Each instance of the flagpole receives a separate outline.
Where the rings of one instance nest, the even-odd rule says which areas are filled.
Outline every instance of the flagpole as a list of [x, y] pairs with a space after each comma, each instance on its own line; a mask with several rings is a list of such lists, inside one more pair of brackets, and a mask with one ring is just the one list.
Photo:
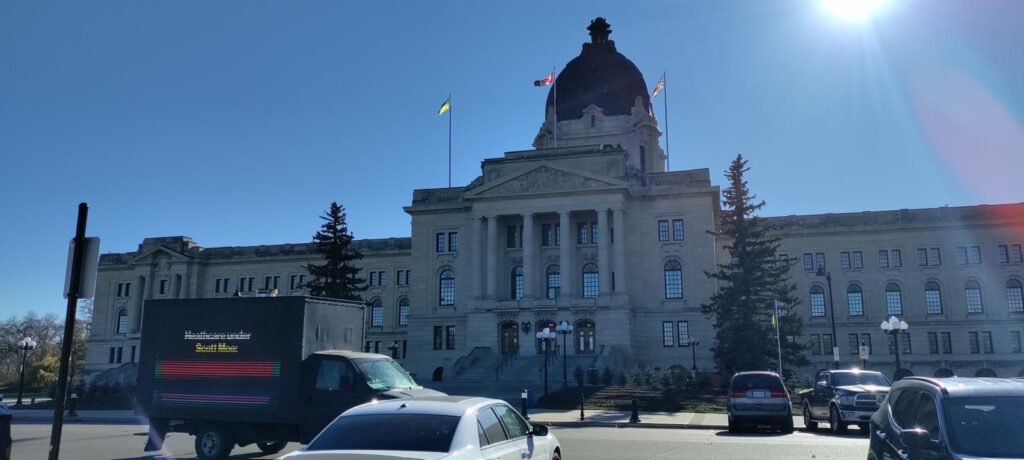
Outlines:
[[778, 314], [778, 307], [776, 304], [775, 311], [775, 321], [777, 341], [778, 357], [778, 362], [779, 374], [781, 378], [783, 375], [783, 366], [781, 344], [781, 335], [780, 331], [781, 321]]
[[663, 75], [662, 80], [664, 83], [664, 87], [662, 91], [666, 94], [663, 95], [664, 108], [665, 128], [666, 150], [666, 170], [670, 171], [669, 139], [668, 125], [667, 98], [667, 83], [665, 80], [666, 74], [663, 70]]
[[553, 102], [554, 125], [553, 129], [554, 137], [554, 147], [557, 148], [557, 143], [558, 139], [557, 132], [557, 125], [558, 121], [557, 116], [557, 77], [555, 73], [557, 68], [553, 66], [552, 76], [554, 77], [552, 82], [553, 86], [553, 95], [554, 93]]
[[448, 99], [449, 105], [448, 113], [449, 117], [448, 144], [448, 188], [451, 188], [452, 162], [452, 111], [451, 92]]

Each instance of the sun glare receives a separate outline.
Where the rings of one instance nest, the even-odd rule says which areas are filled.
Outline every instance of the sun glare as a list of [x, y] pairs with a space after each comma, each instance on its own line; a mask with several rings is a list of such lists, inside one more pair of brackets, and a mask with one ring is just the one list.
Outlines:
[[876, 10], [884, 4], [887, 0], [820, 0], [820, 5], [833, 14], [847, 19], [858, 20], [867, 18]]

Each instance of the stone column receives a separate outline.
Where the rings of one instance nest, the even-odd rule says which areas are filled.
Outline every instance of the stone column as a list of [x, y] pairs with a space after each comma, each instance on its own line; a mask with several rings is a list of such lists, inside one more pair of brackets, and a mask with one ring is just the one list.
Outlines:
[[559, 211], [560, 223], [560, 245], [559, 260], [561, 284], [559, 297], [564, 298], [572, 298], [574, 290], [574, 275], [576, 268], [574, 257], [575, 241], [571, 227], [570, 211]]
[[534, 217], [532, 213], [526, 213], [522, 215], [523, 219], [523, 237], [522, 241], [523, 265], [523, 299], [530, 299], [535, 297], [534, 284], [535, 251], [537, 246], [534, 243]]
[[471, 277], [473, 285], [472, 295], [476, 298], [481, 298], [484, 294], [484, 290], [483, 281], [481, 276], [484, 261], [482, 224], [481, 217], [475, 216], [473, 219], [471, 239], [472, 251], [471, 255], [472, 261], [472, 272]]
[[497, 269], [497, 261], [498, 255], [497, 248], [498, 216], [489, 216], [487, 219], [487, 230], [486, 251], [487, 255], [486, 270], [486, 296], [491, 299], [497, 299], [496, 291], [497, 285], [496, 273]]
[[614, 249], [615, 294], [623, 294], [627, 292], [626, 288], [627, 282], [626, 265], [625, 256], [626, 258], [625, 244], [626, 246], [624, 227], [624, 213], [623, 209], [612, 209], [615, 240]]
[[598, 241], [598, 260], [599, 282], [599, 296], [607, 296], [611, 291], [611, 268], [609, 258], [609, 234], [607, 209], [597, 209]]

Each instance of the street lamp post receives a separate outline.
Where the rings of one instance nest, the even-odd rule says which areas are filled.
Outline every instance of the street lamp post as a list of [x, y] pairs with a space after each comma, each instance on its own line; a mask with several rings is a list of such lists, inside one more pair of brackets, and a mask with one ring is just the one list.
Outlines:
[[698, 369], [696, 365], [696, 358], [695, 351], [696, 347], [700, 344], [699, 340], [690, 339], [689, 345], [691, 349], [693, 362], [692, 367], [692, 371], [696, 372]]
[[828, 290], [832, 335], [832, 343], [833, 347], [832, 351], [834, 363], [834, 369], [839, 369], [839, 356], [838, 352], [836, 327], [835, 320], [834, 305], [832, 289], [832, 280], [830, 272], [826, 271], [823, 266], [819, 266], [816, 273], [817, 276], [826, 278]]
[[556, 333], [562, 336], [563, 340], [563, 348], [562, 352], [563, 360], [563, 384], [562, 388], [567, 388], [567, 336], [572, 334], [574, 328], [572, 324], [563, 320], [556, 325]]
[[544, 381], [544, 395], [548, 394], [548, 368], [550, 353], [550, 349], [557, 336], [557, 333], [552, 331], [548, 328], [544, 328], [543, 330], [536, 332], [536, 338], [542, 340], [544, 344], [544, 361], [543, 365]]
[[910, 328], [907, 322], [900, 320], [894, 316], [891, 316], [889, 320], [881, 323], [880, 327], [885, 333], [892, 334], [894, 338], [894, 346], [896, 366], [896, 372], [894, 376], [899, 373], [901, 366], [900, 362], [899, 335], [900, 333], [904, 333]]
[[27, 359], [27, 353], [36, 347], [37, 344], [32, 338], [26, 337], [17, 342], [17, 347], [23, 351], [23, 357], [21, 366], [19, 391], [16, 405], [22, 405], [23, 393], [24, 386], [25, 370]]

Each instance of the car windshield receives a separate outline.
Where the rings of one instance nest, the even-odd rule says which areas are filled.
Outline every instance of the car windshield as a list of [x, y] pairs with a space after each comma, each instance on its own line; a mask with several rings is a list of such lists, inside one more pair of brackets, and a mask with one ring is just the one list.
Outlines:
[[339, 417], [322, 431], [310, 444], [306, 450], [311, 451], [336, 450], [376, 450], [438, 452], [448, 452], [460, 417], [451, 415], [407, 414], [383, 414], [361, 415]]
[[366, 379], [368, 385], [372, 388], [377, 390], [384, 389], [409, 388], [416, 386], [415, 382], [407, 372], [396, 361], [386, 358], [361, 358], [352, 360]]
[[832, 374], [833, 387], [860, 385], [874, 385], [887, 387], [891, 385], [890, 381], [883, 375], [875, 373], [850, 372], [848, 373], [836, 373]]
[[959, 454], [982, 457], [1001, 458], [1024, 458], [1024, 439], [1021, 435], [1024, 431], [1024, 398], [1016, 397], [971, 397], [969, 398], [950, 398], [945, 401], [945, 417], [949, 440], [954, 451]]

